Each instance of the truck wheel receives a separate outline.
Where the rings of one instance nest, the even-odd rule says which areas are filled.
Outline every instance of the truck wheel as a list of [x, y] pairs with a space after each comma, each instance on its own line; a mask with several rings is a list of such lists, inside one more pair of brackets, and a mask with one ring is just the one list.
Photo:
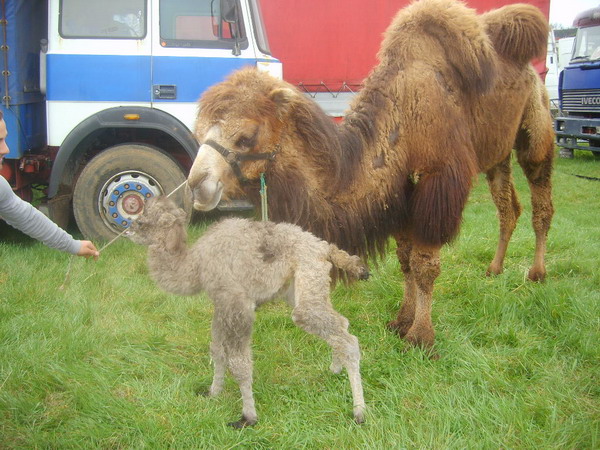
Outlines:
[[[169, 194], [184, 182], [186, 178], [182, 170], [176, 162], [158, 149], [145, 145], [125, 144], [108, 148], [96, 156], [85, 166], [76, 183], [73, 196], [73, 205], [74, 215], [79, 229], [88, 240], [110, 240], [127, 228], [142, 213], [145, 199], [162, 194]], [[171, 197], [190, 215], [192, 207], [191, 197], [186, 194], [186, 189], [182, 188]]]

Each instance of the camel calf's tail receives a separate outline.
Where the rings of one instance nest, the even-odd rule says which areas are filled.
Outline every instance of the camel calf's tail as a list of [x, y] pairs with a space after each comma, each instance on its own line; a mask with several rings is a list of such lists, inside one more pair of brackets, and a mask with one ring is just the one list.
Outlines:
[[368, 279], [370, 275], [367, 267], [358, 256], [353, 256], [344, 251], [339, 249], [336, 245], [330, 243], [328, 257], [329, 261], [333, 263], [333, 265], [360, 280], [364, 280]]
[[486, 31], [492, 42], [497, 53], [514, 62], [525, 65], [535, 58], [542, 58], [546, 56], [549, 26], [545, 17], [539, 9], [529, 4], [513, 4], [489, 12], [482, 15]]

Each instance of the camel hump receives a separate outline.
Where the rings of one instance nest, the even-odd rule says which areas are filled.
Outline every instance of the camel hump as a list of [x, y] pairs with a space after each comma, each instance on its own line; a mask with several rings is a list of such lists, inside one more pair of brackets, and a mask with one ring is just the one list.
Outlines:
[[346, 272], [356, 278], [362, 280], [368, 279], [370, 275], [367, 267], [358, 256], [353, 256], [342, 250], [333, 244], [329, 244], [328, 260], [332, 262], [334, 266]]
[[484, 27], [475, 10], [453, 0], [422, 0], [413, 3], [405, 8], [400, 10], [386, 31], [383, 43], [378, 56], [382, 63], [394, 61], [403, 66], [412, 61], [424, 61], [441, 70], [452, 74], [455, 81], [464, 93], [481, 94], [489, 92], [495, 84], [497, 73], [496, 53]]
[[482, 15], [486, 30], [498, 54], [519, 64], [526, 64], [535, 58], [543, 58], [546, 54], [549, 29], [548, 21], [539, 9], [529, 4], [513, 4], [489, 12]]

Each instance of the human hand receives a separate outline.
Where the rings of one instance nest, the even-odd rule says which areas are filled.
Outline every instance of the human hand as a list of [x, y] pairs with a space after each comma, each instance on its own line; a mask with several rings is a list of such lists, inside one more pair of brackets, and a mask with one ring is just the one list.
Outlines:
[[76, 256], [82, 256], [86, 258], [86, 259], [93, 256], [96, 261], [100, 255], [94, 244], [90, 241], [83, 240], [82, 242], [81, 240], [81, 246], [79, 251]]

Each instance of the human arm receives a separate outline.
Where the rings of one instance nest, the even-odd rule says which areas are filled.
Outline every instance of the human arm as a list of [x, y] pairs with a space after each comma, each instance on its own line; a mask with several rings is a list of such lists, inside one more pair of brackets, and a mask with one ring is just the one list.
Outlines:
[[8, 182], [0, 175], [0, 216], [10, 225], [33, 238], [39, 240], [49, 247], [76, 255], [97, 257], [98, 253], [93, 244], [88, 241], [82, 241], [76, 240], [29, 203], [22, 200], [14, 194]]

